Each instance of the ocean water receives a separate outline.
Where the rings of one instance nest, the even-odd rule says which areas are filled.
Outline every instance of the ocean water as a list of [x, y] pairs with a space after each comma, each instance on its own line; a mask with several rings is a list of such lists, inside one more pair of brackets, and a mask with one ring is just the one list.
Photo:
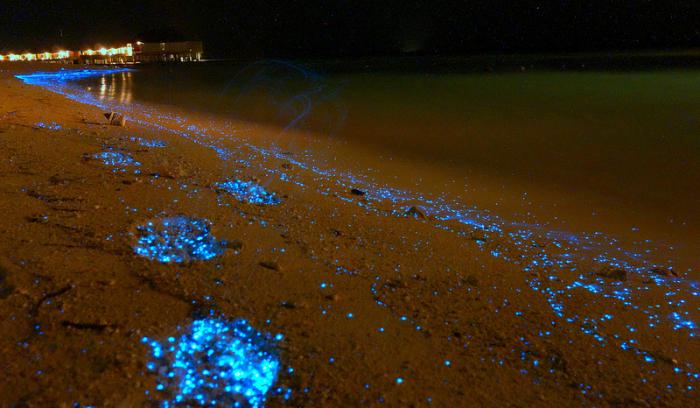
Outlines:
[[77, 83], [101, 99], [126, 104], [139, 103], [178, 108], [247, 123], [278, 127], [281, 147], [324, 146], [314, 153], [357, 172], [372, 172], [378, 177], [438, 194], [445, 193], [471, 205], [513, 217], [529, 217], [556, 227], [577, 231], [598, 231], [636, 241], [651, 240], [665, 242], [677, 252], [663, 256], [683, 258], [686, 265], [697, 268], [700, 234], [700, 69], [685, 61], [673, 66], [621, 57], [601, 62], [563, 58], [551, 61], [487, 59], [326, 62], [255, 61], [251, 62], [213, 62], [189, 65], [141, 66], [130, 72], [89, 78]]

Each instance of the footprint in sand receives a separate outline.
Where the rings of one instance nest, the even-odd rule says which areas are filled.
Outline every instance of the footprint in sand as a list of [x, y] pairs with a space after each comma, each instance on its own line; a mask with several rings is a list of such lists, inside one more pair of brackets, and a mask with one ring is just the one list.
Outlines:
[[238, 200], [245, 203], [264, 205], [277, 205], [281, 203], [281, 199], [277, 197], [274, 193], [268, 191], [262, 186], [252, 181], [246, 181], [235, 179], [220, 183], [215, 183], [214, 187], [218, 190], [228, 193]]
[[[110, 149], [92, 154], [89, 158], [95, 160], [99, 160], [105, 165], [113, 168], [113, 172], [117, 173], [122, 172], [127, 172], [131, 168], [140, 167], [141, 163], [137, 161], [129, 154]], [[139, 174], [142, 172], [138, 169], [134, 169], [133, 174]]]
[[175, 216], [171, 217], [151, 219], [136, 227], [132, 233], [135, 237], [133, 248], [135, 253], [149, 259], [164, 263], [182, 263], [199, 260], [208, 260], [218, 256], [224, 252], [226, 245], [226, 241], [220, 241], [211, 234], [211, 223], [205, 219], [192, 218], [184, 216]]
[[150, 346], [152, 360], [147, 363], [147, 369], [157, 374], [156, 392], [154, 397], [176, 405], [190, 403], [200, 406], [214, 405], [259, 407], [264, 406], [268, 393], [287, 399], [291, 396], [291, 390], [280, 387], [273, 389], [283, 369], [277, 351], [277, 343], [284, 338], [280, 333], [275, 336], [256, 330], [246, 321], [241, 319], [232, 321], [212, 316], [195, 320], [187, 327], [178, 329], [178, 333], [161, 342], [144, 337], [140, 341]]

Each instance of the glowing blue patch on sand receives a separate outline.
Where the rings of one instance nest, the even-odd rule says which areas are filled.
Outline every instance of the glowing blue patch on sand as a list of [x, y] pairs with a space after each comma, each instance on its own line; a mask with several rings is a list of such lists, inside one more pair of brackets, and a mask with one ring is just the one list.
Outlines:
[[[166, 400], [161, 402], [162, 408], [174, 405], [197, 406], [262, 407], [271, 391], [282, 393], [280, 389], [272, 390], [281, 369], [281, 364], [276, 351], [277, 342], [282, 339], [281, 335], [273, 336], [256, 330], [244, 320], [229, 321], [216, 318], [204, 318], [193, 322], [187, 330], [178, 337], [170, 337], [161, 343], [144, 337], [141, 341], [151, 347], [151, 353], [154, 360], [147, 364], [147, 368], [158, 375], [156, 388]], [[288, 390], [285, 397], [289, 397]]]
[[55, 122], [51, 122], [47, 123], [43, 122], [39, 122], [35, 124], [36, 127], [44, 129], [56, 131], [62, 129], [61, 125]]
[[151, 220], [137, 227], [135, 234], [137, 238], [134, 248], [135, 253], [141, 256], [164, 263], [180, 263], [198, 260], [209, 260], [223, 253], [224, 249], [224, 241], [219, 241], [211, 234], [209, 220], [176, 216], [175, 217], [163, 218]]
[[163, 141], [155, 139], [146, 139], [138, 137], [132, 137], [129, 139], [133, 142], [135, 142], [144, 147], [157, 148], [162, 148], [167, 146], [167, 143]]
[[[92, 158], [99, 160], [104, 164], [108, 166], [115, 167], [115, 171], [125, 171], [129, 167], [138, 167], [142, 164], [129, 155], [121, 152], [108, 150], [109, 151], [104, 151], [93, 154]], [[136, 171], [138, 173], [140, 172]]]
[[225, 191], [234, 196], [237, 200], [253, 204], [268, 205], [276, 205], [281, 203], [281, 200], [273, 193], [269, 192], [263, 187], [252, 181], [244, 181], [236, 179], [234, 180], [214, 184], [215, 187]]

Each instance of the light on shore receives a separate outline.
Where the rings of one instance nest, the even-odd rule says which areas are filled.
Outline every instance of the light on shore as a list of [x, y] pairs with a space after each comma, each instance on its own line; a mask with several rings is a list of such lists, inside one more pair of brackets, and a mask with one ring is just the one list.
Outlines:
[[115, 48], [107, 48], [103, 47], [96, 51], [92, 49], [88, 49], [83, 51], [77, 51], [61, 50], [52, 53], [48, 52], [36, 53], [26, 53], [19, 55], [14, 54], [0, 55], [0, 61], [59, 61], [71, 59], [81, 55], [88, 56], [94, 56], [98, 54], [104, 56], [111, 56], [133, 57], [134, 53], [132, 44], [126, 44], [126, 46]]

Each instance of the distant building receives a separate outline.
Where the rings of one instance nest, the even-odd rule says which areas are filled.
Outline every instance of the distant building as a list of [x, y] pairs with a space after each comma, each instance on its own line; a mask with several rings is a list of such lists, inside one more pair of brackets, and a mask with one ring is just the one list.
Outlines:
[[14, 54], [0, 55], [0, 62], [38, 61], [56, 63], [68, 63], [102, 65], [108, 65], [115, 64], [122, 65], [153, 62], [181, 62], [200, 61], [203, 54], [203, 44], [199, 41], [184, 41], [172, 42], [136, 42], [135, 46], [130, 43], [116, 48], [109, 48], [98, 46], [94, 49], [88, 49], [80, 51], [63, 50], [52, 52]]
[[182, 42], [171, 42], [147, 43], [137, 42], [134, 48], [134, 58], [136, 62], [182, 62], [197, 61], [201, 60], [203, 53], [203, 44], [199, 41], [184, 41]]
[[131, 43], [126, 45], [127, 46], [116, 48], [110, 48], [90, 49], [81, 51], [77, 62], [85, 64], [127, 64], [134, 63], [134, 51]]

